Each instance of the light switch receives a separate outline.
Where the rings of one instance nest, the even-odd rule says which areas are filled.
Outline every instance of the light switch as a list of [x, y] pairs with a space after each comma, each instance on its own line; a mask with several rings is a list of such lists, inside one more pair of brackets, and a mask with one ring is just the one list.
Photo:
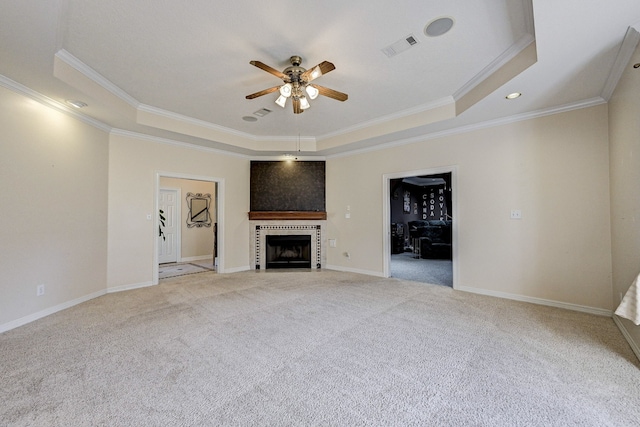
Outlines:
[[337, 247], [337, 243], [336, 239], [329, 239], [329, 246], [331, 247], [335, 247], [333, 248]]
[[350, 219], [350, 214], [348, 211], [346, 214], [345, 212], [345, 217], [346, 219]]

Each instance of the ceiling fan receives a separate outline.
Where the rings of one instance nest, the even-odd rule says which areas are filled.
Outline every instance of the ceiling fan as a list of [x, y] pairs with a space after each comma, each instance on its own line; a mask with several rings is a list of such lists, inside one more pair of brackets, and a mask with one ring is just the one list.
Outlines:
[[302, 59], [300, 56], [293, 56], [289, 59], [292, 65], [288, 67], [281, 72], [259, 61], [250, 61], [251, 64], [283, 80], [284, 84], [266, 89], [246, 96], [246, 99], [253, 99], [274, 92], [279, 91], [280, 95], [275, 102], [284, 109], [288, 98], [292, 99], [293, 112], [297, 114], [301, 113], [310, 106], [306, 96], [313, 100], [319, 95], [326, 96], [340, 101], [344, 101], [348, 99], [348, 95], [338, 91], [311, 83], [315, 79], [335, 69], [335, 66], [331, 62], [325, 61], [307, 70], [300, 66]]

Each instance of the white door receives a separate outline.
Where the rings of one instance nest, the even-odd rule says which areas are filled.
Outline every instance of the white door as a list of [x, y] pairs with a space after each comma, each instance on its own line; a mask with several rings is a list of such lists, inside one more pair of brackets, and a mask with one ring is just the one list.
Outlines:
[[158, 263], [166, 263], [177, 262], [178, 228], [177, 218], [178, 214], [177, 210], [179, 206], [178, 201], [178, 190], [160, 189], [158, 204], [164, 218], [164, 226], [160, 222], [160, 228], [163, 234], [158, 237]]

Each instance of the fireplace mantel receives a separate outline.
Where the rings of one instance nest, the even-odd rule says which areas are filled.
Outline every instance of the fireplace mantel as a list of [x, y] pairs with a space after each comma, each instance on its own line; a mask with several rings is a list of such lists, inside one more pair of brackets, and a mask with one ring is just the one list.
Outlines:
[[248, 213], [249, 217], [249, 220], [327, 220], [327, 212], [311, 211], [252, 211]]

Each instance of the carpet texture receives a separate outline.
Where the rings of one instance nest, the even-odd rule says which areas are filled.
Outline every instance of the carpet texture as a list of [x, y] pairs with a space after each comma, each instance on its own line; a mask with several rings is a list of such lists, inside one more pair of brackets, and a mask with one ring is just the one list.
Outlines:
[[390, 271], [391, 277], [400, 279], [453, 287], [453, 278], [452, 261], [445, 259], [428, 259], [414, 258], [414, 254], [407, 252], [391, 255], [390, 264]]
[[360, 425], [471, 426], [631, 426], [640, 424], [640, 364], [610, 318], [459, 292], [442, 286], [328, 271], [306, 272], [252, 272], [229, 274], [204, 273], [163, 280], [159, 286], [105, 295], [0, 335], [0, 426], [356, 426]]

